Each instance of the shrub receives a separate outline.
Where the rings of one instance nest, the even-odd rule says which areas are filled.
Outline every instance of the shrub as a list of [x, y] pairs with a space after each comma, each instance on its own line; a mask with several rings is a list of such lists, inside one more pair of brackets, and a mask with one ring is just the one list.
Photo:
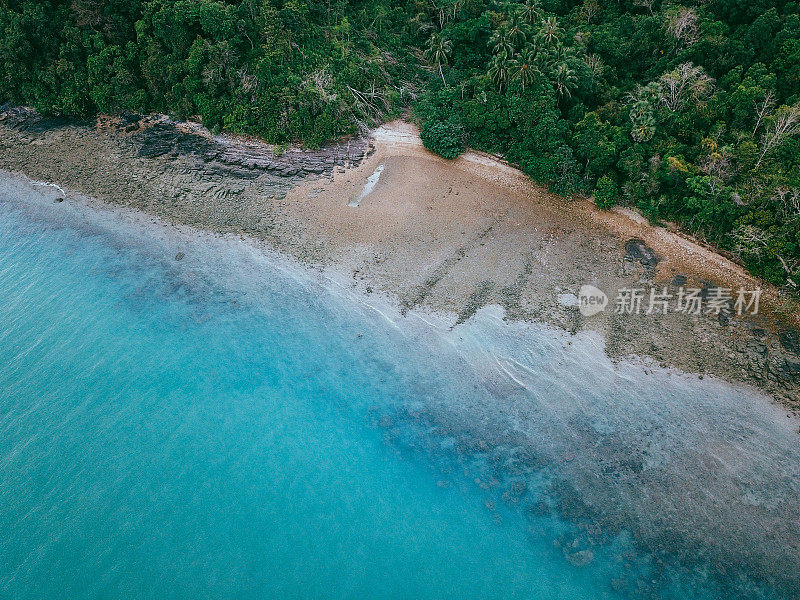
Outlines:
[[425, 147], [435, 153], [447, 159], [453, 159], [459, 156], [463, 152], [464, 148], [463, 142], [464, 136], [463, 126], [449, 121], [445, 122], [435, 121], [422, 126], [421, 139]]
[[560, 195], [568, 196], [579, 191], [581, 187], [581, 179], [579, 175], [580, 168], [574, 158], [572, 150], [568, 145], [562, 145], [556, 152], [554, 157], [555, 161], [555, 169], [553, 178], [550, 184], [549, 189], [553, 192]]
[[594, 195], [596, 205], [602, 209], [608, 209], [618, 203], [619, 193], [616, 182], [608, 175], [603, 175], [598, 181], [596, 186]]

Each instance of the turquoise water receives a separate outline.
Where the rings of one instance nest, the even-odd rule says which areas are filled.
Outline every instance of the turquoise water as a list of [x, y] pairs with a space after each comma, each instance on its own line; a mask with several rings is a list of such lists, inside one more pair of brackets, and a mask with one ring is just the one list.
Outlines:
[[403, 318], [379, 299], [358, 297], [334, 278], [302, 269], [247, 242], [169, 228], [142, 217], [92, 207], [76, 199], [56, 204], [50, 191], [4, 177], [0, 192], [0, 598], [733, 598], [786, 598], [798, 592], [799, 454], [795, 423], [756, 392], [636, 363], [609, 364], [598, 341], [589, 335], [569, 336], [542, 326], [506, 324], [495, 308], [452, 330], [447, 319], [419, 313]]

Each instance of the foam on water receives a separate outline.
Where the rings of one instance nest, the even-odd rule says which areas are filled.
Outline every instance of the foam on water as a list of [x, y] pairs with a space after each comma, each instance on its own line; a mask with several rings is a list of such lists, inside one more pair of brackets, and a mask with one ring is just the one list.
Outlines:
[[787, 598], [799, 593], [800, 474], [797, 423], [755, 391], [634, 362], [610, 364], [597, 337], [567, 334], [542, 325], [505, 323], [498, 308], [485, 309], [453, 331], [447, 318], [415, 312], [403, 318], [387, 301], [355, 295], [335, 278], [301, 268], [249, 242], [165, 227], [144, 217], [95, 207], [73, 200], [59, 204], [24, 182], [8, 178], [0, 186], [0, 559], [0, 596], [19, 598], [128, 597], [264, 597]]

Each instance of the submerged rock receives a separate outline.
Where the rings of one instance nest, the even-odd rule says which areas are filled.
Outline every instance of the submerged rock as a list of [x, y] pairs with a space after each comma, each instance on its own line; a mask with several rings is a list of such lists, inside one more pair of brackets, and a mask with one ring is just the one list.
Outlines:
[[575, 552], [568, 552], [566, 548], [564, 553], [567, 560], [574, 566], [583, 567], [581, 566], [586, 566], [592, 563], [594, 559], [594, 552], [589, 549], [582, 550]]

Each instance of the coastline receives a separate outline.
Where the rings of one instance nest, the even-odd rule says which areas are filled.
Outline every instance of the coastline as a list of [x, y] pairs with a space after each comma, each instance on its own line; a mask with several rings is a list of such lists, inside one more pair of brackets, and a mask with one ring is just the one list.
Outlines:
[[[445, 161], [423, 150], [413, 126], [396, 122], [378, 129], [372, 136], [315, 153], [292, 150], [274, 158], [270, 146], [227, 136], [212, 136], [200, 127], [150, 117], [134, 121], [101, 119], [94, 123], [49, 122], [28, 113], [0, 120], [1, 169], [57, 185], [92, 198], [152, 214], [166, 222], [214, 232], [247, 235], [303, 263], [337, 272], [350, 286], [367, 294], [382, 292], [405, 310], [440, 312], [462, 324], [484, 306], [499, 304], [508, 319], [549, 323], [572, 333], [587, 331], [599, 334], [612, 360], [634, 355], [651, 359], [655, 364], [756, 386], [796, 413], [800, 408], [800, 342], [796, 331], [798, 312], [784, 306], [775, 289], [765, 288], [762, 313], [755, 317], [732, 317], [726, 322], [704, 315], [614, 315], [612, 310], [586, 319], [573, 307], [559, 303], [559, 295], [574, 295], [584, 282], [608, 291], [636, 285], [671, 285], [682, 276], [688, 285], [738, 287], [758, 284], [737, 265], [676, 233], [641, 222], [623, 208], [604, 214], [585, 199], [564, 200], [541, 189], [520, 172], [486, 155], [470, 152], [455, 161]], [[381, 173], [358, 207], [349, 206], [381, 164]], [[649, 263], [629, 250], [633, 239], [658, 258]]]

